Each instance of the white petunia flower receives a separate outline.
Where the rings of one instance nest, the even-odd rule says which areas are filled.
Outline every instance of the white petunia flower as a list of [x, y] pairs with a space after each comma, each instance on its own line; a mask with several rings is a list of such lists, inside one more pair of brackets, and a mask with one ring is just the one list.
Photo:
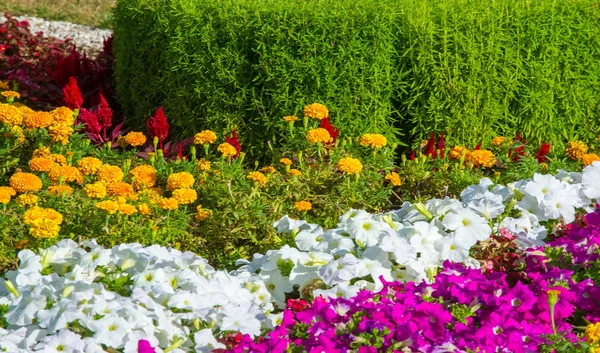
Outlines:
[[349, 281], [356, 276], [358, 261], [354, 255], [350, 254], [346, 254], [341, 258], [333, 261], [326, 265], [320, 268], [319, 274], [325, 284], [332, 285]]
[[275, 270], [271, 271], [262, 271], [260, 274], [268, 291], [271, 293], [272, 297], [279, 308], [285, 308], [285, 294], [292, 292], [293, 288], [293, 284], [291, 284], [288, 276], [283, 276], [279, 270]]
[[89, 321], [87, 327], [94, 333], [93, 337], [95, 341], [106, 346], [118, 349], [123, 347], [125, 342], [124, 341], [125, 336], [131, 331], [131, 325], [123, 318], [114, 314], [110, 314], [98, 320]]
[[212, 330], [208, 329], [202, 329], [194, 334], [194, 340], [195, 344], [194, 351], [202, 353], [210, 353], [214, 351], [212, 350], [219, 349], [225, 349], [226, 347], [225, 345], [217, 341], [214, 336]]
[[582, 191], [587, 197], [591, 199], [595, 199], [600, 198], [600, 162], [594, 161], [593, 163], [587, 166], [583, 169], [582, 176]]
[[488, 239], [491, 234], [491, 228], [484, 218], [476, 214], [469, 209], [461, 209], [453, 211], [444, 217], [442, 221], [443, 225], [447, 228], [454, 231], [457, 240], [466, 246], [470, 247], [480, 241]]
[[47, 303], [46, 297], [41, 295], [35, 294], [29, 291], [25, 291], [10, 305], [8, 311], [5, 315], [6, 321], [10, 324], [20, 326], [30, 325], [35, 317], [36, 313], [45, 308]]
[[50, 336], [46, 336], [41, 343], [38, 344], [35, 348], [36, 352], [47, 353], [80, 353], [84, 351], [85, 343], [79, 335], [63, 328], [57, 334]]
[[344, 230], [349, 234], [351, 238], [355, 239], [356, 243], [363, 247], [368, 247], [377, 245], [380, 239], [382, 230], [385, 229], [384, 225], [380, 222], [376, 221], [369, 217], [362, 217], [358, 218], [353, 218], [345, 223]]
[[221, 313], [223, 316], [220, 327], [221, 331], [229, 331], [240, 332], [243, 334], [249, 334], [257, 337], [260, 333], [260, 329], [261, 325], [256, 316], [247, 311], [244, 311], [232, 306], [227, 306], [222, 308]]

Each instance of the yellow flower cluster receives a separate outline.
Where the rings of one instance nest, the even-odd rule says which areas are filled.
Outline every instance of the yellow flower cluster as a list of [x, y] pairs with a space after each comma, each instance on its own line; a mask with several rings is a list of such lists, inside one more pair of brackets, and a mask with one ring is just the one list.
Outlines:
[[[503, 136], [497, 136], [493, 138], [491, 142], [493, 146], [499, 147], [503, 145], [507, 140], [507, 138]], [[508, 140], [509, 143], [512, 141]]]
[[57, 237], [60, 230], [60, 225], [64, 219], [61, 214], [53, 209], [49, 208], [42, 208], [35, 206], [24, 212], [23, 219], [24, 224], [30, 225], [29, 233], [34, 237], [42, 239], [49, 238]]
[[124, 174], [122, 170], [117, 166], [110, 165], [106, 164], [101, 166], [98, 171], [97, 174], [98, 181], [104, 182], [104, 183], [108, 184], [119, 181], [122, 181]]
[[275, 173], [276, 171], [276, 169], [272, 166], [266, 166], [260, 169], [260, 171], [264, 173], [271, 174]]
[[326, 129], [322, 128], [317, 128], [315, 129], [309, 130], [306, 135], [306, 139], [311, 143], [315, 144], [320, 143], [327, 143], [330, 141], [331, 137], [329, 133]]
[[45, 172], [49, 172], [50, 170], [56, 166], [56, 164], [53, 160], [43, 157], [35, 157], [30, 160], [29, 165], [31, 171]]
[[486, 167], [488, 168], [493, 166], [496, 162], [495, 156], [492, 151], [486, 150], [475, 150], [470, 152], [468, 160], [471, 163], [476, 167]]
[[164, 198], [160, 200], [158, 205], [161, 209], [166, 210], [175, 210], [179, 207], [179, 202], [174, 198]]
[[155, 169], [150, 165], [144, 165], [146, 164], [137, 166], [130, 170], [129, 176], [132, 180], [132, 183], [135, 190], [140, 190], [154, 187], [156, 183], [156, 179], [157, 173]]
[[13, 125], [8, 133], [7, 131], [4, 136], [8, 139], [14, 139], [16, 140], [18, 144], [23, 143], [25, 140], [25, 135], [24, 137], [23, 131], [21, 127], [17, 125]]
[[83, 190], [87, 197], [92, 198], [100, 198], [98, 199], [105, 198], [107, 195], [107, 188], [105, 184], [101, 182], [97, 182], [92, 184], [88, 184], [84, 186]]
[[147, 139], [145, 135], [141, 132], [130, 132], [124, 136], [124, 142], [128, 145], [129, 145], [133, 147], [138, 147], [144, 145], [145, 142], [146, 144]]
[[600, 322], [596, 323], [587, 325], [585, 331], [584, 335], [586, 342], [591, 344], [600, 342]]
[[197, 168], [202, 171], [209, 171], [211, 168], [211, 162], [208, 161], [203, 158], [197, 162]]
[[298, 117], [296, 116], [285, 116], [284, 115], [283, 120], [289, 123], [292, 123], [298, 120]]
[[48, 174], [49, 179], [54, 183], [58, 183], [61, 181], [65, 183], [72, 183], [83, 184], [83, 176], [80, 171], [76, 167], [70, 166], [56, 166], [52, 168]]
[[294, 207], [297, 211], [303, 212], [304, 211], [308, 211], [312, 209], [312, 205], [311, 202], [307, 201], [297, 201], [299, 202], [295, 202]]
[[22, 124], [23, 120], [23, 116], [21, 110], [17, 107], [13, 105], [5, 104], [0, 104], [0, 122], [3, 122], [9, 125], [18, 125]]
[[581, 160], [588, 150], [588, 146], [586, 146], [583, 142], [579, 141], [569, 141], [567, 146], [566, 153], [569, 158], [573, 160]]
[[381, 148], [387, 144], [387, 140], [385, 136], [378, 134], [366, 134], [360, 137], [360, 145], [363, 146], [369, 146], [370, 148], [377, 149]]
[[50, 113], [53, 115], [55, 124], [63, 124], [68, 126], [72, 126], [74, 123], [74, 112], [70, 109], [67, 107], [60, 107], [55, 109]]
[[54, 116], [49, 112], [38, 111], [40, 112], [33, 112], [24, 116], [23, 123], [27, 129], [46, 128], [53, 124], [54, 120]]
[[359, 173], [362, 171], [363, 167], [362, 163], [357, 159], [349, 157], [345, 157], [345, 158], [340, 159], [337, 164], [338, 171], [339, 170], [350, 175]]
[[167, 181], [167, 189], [171, 191], [178, 189], [187, 188], [191, 188], [194, 184], [195, 180], [192, 174], [185, 172], [181, 172], [179, 173], [174, 173], [168, 176]]
[[19, 172], [14, 173], [9, 180], [10, 185], [17, 193], [24, 193], [38, 191], [42, 188], [42, 180], [37, 176], [33, 174], [29, 173]]
[[210, 216], [211, 212], [212, 211], [202, 208], [202, 205], [198, 205], [197, 208], [197, 212], [195, 216], [195, 218], [197, 221], [201, 221], [205, 220]]
[[230, 144], [226, 142], [221, 144], [217, 147], [218, 151], [222, 153], [223, 157], [231, 157], [236, 155], [237, 154], [237, 150]]
[[286, 158], [281, 158], [280, 161], [280, 163], [286, 166], [288, 166], [292, 164], [292, 161], [290, 159]]
[[38, 197], [36, 195], [32, 194], [23, 194], [19, 196], [15, 200], [20, 206], [25, 207], [33, 206], [37, 205], [38, 201]]
[[322, 104], [316, 103], [315, 103], [305, 106], [303, 110], [304, 116], [311, 118], [318, 119], [320, 120], [329, 117], [329, 112], [326, 106]]
[[119, 196], [128, 198], [134, 195], [134, 191], [133, 186], [125, 182], [120, 181], [109, 184], [106, 188], [108, 196]]
[[300, 170], [296, 169], [291, 169], [287, 172], [289, 173], [287, 174], [293, 177], [297, 177], [302, 175], [302, 172]]
[[465, 160], [467, 160], [470, 158], [470, 154], [471, 152], [466, 148], [462, 146], [455, 146], [450, 150], [448, 154], [448, 158], [451, 160], [460, 160], [464, 152], [465, 155]]
[[16, 195], [16, 191], [11, 187], [7, 186], [0, 186], [0, 203], [3, 204], [7, 204], [10, 202], [11, 198], [12, 197]]
[[214, 143], [217, 139], [217, 136], [213, 131], [209, 130], [205, 130], [196, 134], [194, 137], [194, 144], [202, 144], [202, 145], [206, 144], [210, 144]]
[[252, 172], [251, 172], [247, 175], [247, 179], [251, 180], [256, 183], [262, 186], [266, 185], [268, 181], [268, 179], [263, 173], [256, 171]]
[[73, 128], [65, 124], [56, 124], [48, 127], [48, 131], [51, 138], [53, 142], [58, 143], [65, 145], [69, 143], [69, 138], [74, 132]]
[[172, 195], [173, 199], [177, 200], [178, 204], [184, 205], [189, 204], [190, 204], [196, 201], [197, 197], [197, 192], [193, 189], [185, 188], [181, 188], [183, 189], [177, 189], [172, 192]]
[[400, 177], [397, 172], [391, 172], [385, 176], [385, 180], [388, 180], [394, 186], [398, 186], [402, 185]]
[[582, 156], [581, 160], [584, 166], [587, 166], [591, 164], [595, 161], [600, 161], [600, 158], [597, 154], [593, 153], [587, 153]]
[[95, 175], [103, 164], [102, 161], [97, 158], [93, 157], [84, 157], [77, 163], [77, 167], [83, 175]]
[[74, 193], [73, 192], [73, 188], [67, 185], [54, 185], [48, 187], [48, 190], [50, 194], [56, 196], [60, 196], [70, 194]]
[[10, 91], [10, 90], [8, 91], [4, 91], [0, 93], [3, 96], [9, 99], [12, 99], [17, 98], [17, 99], [21, 97], [20, 93], [19, 93], [15, 91]]

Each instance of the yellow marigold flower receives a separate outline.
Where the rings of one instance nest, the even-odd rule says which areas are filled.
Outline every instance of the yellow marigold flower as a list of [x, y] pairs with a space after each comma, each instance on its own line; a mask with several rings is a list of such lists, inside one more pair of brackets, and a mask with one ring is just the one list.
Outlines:
[[566, 153], [569, 158], [573, 160], [578, 160], [582, 159], [585, 154], [586, 154], [588, 150], [588, 146], [586, 146], [583, 142], [579, 141], [570, 141], [567, 146]]
[[107, 165], [102, 165], [99, 169], [97, 173], [98, 180], [108, 184], [119, 181], [122, 181], [124, 174], [122, 170], [117, 166], [110, 165], [106, 164]]
[[23, 117], [22, 113], [19, 108], [12, 105], [6, 104], [0, 104], [0, 122], [3, 122], [9, 125], [20, 125], [23, 121]]
[[142, 146], [147, 140], [146, 136], [141, 132], [130, 132], [124, 136], [124, 140], [127, 144], [132, 146], [135, 147]]
[[300, 170], [296, 169], [291, 169], [287, 172], [289, 173], [287, 174], [293, 177], [297, 177], [302, 175], [302, 172]]
[[11, 187], [5, 186], [0, 186], [0, 203], [4, 204], [8, 204], [10, 202], [11, 198], [11, 197], [16, 195], [16, 191]]
[[70, 109], [67, 107], [59, 107], [50, 112], [54, 118], [54, 124], [61, 124], [69, 126], [72, 126], [74, 123], [74, 112]]
[[148, 204], [146, 203], [140, 203], [142, 204], [138, 204], [137, 208], [138, 208], [139, 213], [143, 215], [151, 215], [152, 213], [150, 208]]
[[497, 147], [502, 146], [506, 140], [506, 137], [500, 136], [496, 136], [498, 137], [494, 137], [491, 142], [492, 144], [493, 145]]
[[107, 200], [105, 201], [101, 201], [96, 204], [96, 208], [97, 208], [106, 212], [109, 214], [114, 214], [118, 211], [119, 211], [120, 207], [119, 203], [111, 200]]
[[38, 201], [38, 197], [36, 195], [30, 194], [23, 194], [19, 196], [14, 200], [21, 206], [24, 207], [37, 205]]
[[23, 129], [19, 126], [17, 125], [13, 125], [15, 126], [12, 126], [10, 131], [5, 133], [4, 136], [8, 139], [16, 139], [19, 144], [24, 142], [25, 141], [25, 137], [23, 133]]
[[194, 137], [194, 144], [210, 144], [214, 143], [217, 139], [217, 136], [213, 131], [209, 130], [205, 130], [196, 134]]
[[179, 173], [174, 173], [168, 176], [167, 181], [167, 189], [171, 191], [178, 189], [187, 188], [191, 188], [194, 184], [195, 181], [193, 175], [187, 172], [181, 172]]
[[9, 179], [9, 184], [16, 192], [20, 193], [24, 193], [41, 190], [42, 186], [42, 180], [37, 176], [31, 173], [17, 172]]
[[85, 175], [95, 175], [103, 164], [101, 160], [97, 158], [93, 157], [84, 157], [77, 163], [77, 167], [82, 174]]
[[23, 217], [23, 223], [30, 225], [34, 223], [37, 220], [46, 218], [60, 225], [63, 221], [63, 217], [60, 213], [53, 209], [49, 208], [42, 208], [35, 206], [24, 212]]
[[281, 158], [280, 161], [280, 163], [286, 166], [288, 166], [292, 164], [292, 161], [290, 159], [286, 158]]
[[84, 186], [83, 190], [87, 197], [92, 198], [105, 198], [107, 195], [107, 189], [105, 184], [101, 182], [95, 182], [97, 183], [89, 184]]
[[311, 202], [305, 201], [297, 201], [299, 202], [295, 202], [294, 207], [296, 210], [301, 212], [304, 211], [308, 211], [312, 209], [312, 205]]
[[202, 171], [209, 171], [211, 168], [211, 163], [203, 158], [197, 162], [197, 168]]
[[159, 201], [158, 205], [161, 209], [166, 210], [175, 210], [177, 209], [179, 205], [178, 201], [174, 198], [164, 198]]
[[296, 116], [285, 116], [284, 115], [283, 120], [289, 123], [292, 123], [298, 120], [298, 117]]
[[128, 197], [134, 194], [134, 191], [133, 186], [125, 182], [119, 181], [120, 182], [115, 182], [108, 185], [107, 185], [106, 189], [109, 196], [117, 196]]
[[327, 143], [330, 141], [331, 137], [329, 133], [326, 129], [322, 128], [317, 128], [315, 129], [309, 130], [306, 135], [306, 138], [309, 142], [314, 144], [319, 143]]
[[0, 90], [9, 90], [10, 88], [8, 83], [4, 81], [1, 81], [0, 79]]
[[197, 199], [197, 194], [196, 190], [192, 189], [184, 188], [182, 189], [177, 189], [172, 192], [172, 197], [177, 200], [178, 203], [182, 205], [194, 203]]
[[73, 190], [71, 186], [65, 185], [56, 185], [48, 187], [48, 190], [51, 195], [59, 196], [68, 194], [72, 194]]
[[394, 186], [398, 186], [402, 185], [401, 182], [400, 176], [395, 172], [388, 173], [385, 177], [386, 180], [390, 181], [390, 183]]
[[266, 166], [262, 168], [261, 167], [260, 171], [268, 174], [272, 174], [276, 172], [276, 169], [272, 166]]
[[156, 182], [156, 177], [157, 173], [155, 169], [150, 165], [140, 165], [135, 167], [129, 172], [129, 176], [132, 180], [132, 183], [135, 190], [141, 190], [145, 188], [151, 188], [155, 186]]
[[66, 166], [68, 165], [66, 157], [60, 154], [50, 154], [50, 155], [48, 158], [52, 160], [56, 163], [62, 166]]
[[468, 160], [471, 152], [469, 150], [462, 146], [455, 146], [450, 150], [448, 154], [448, 158], [452, 160], [459, 160], [461, 157], [464, 150], [465, 156], [465, 160]]
[[251, 180], [262, 186], [266, 185], [266, 184], [268, 180], [266, 176], [263, 173], [255, 171], [256, 172], [251, 172], [247, 175], [247, 179]]
[[387, 140], [386, 137], [380, 134], [363, 134], [365, 135], [361, 136], [360, 141], [361, 146], [368, 146], [373, 149], [377, 148], [381, 148], [387, 144]]
[[195, 219], [199, 221], [202, 221], [206, 219], [210, 216], [211, 212], [210, 210], [203, 209], [201, 204], [200, 206], [197, 206], [197, 212], [195, 216]]
[[600, 161], [600, 157], [597, 154], [593, 153], [587, 153], [586, 155], [585, 153], [581, 159], [581, 160], [584, 166], [587, 166], [591, 164], [595, 161]]
[[3, 96], [9, 99], [20, 98], [21, 96], [19, 92], [8, 90], [10, 91], [4, 91], [0, 93]]
[[51, 152], [49, 147], [42, 147], [35, 150], [34, 151], [32, 157], [35, 158], [37, 157], [42, 158], [47, 158], [51, 159], [50, 157], [52, 153]]
[[62, 182], [67, 183], [72, 183], [83, 184], [83, 176], [80, 171], [76, 167], [70, 166], [56, 166], [52, 168], [48, 174], [49, 179], [55, 183], [59, 183], [62, 177]]
[[584, 335], [586, 342], [591, 344], [600, 342], [600, 322], [592, 324], [590, 324], [586, 327]]
[[219, 152], [221, 152], [224, 157], [227, 157], [234, 156], [237, 154], [237, 150], [230, 144], [226, 142], [221, 144], [217, 148]]
[[119, 207], [119, 212], [124, 214], [127, 215], [131, 215], [137, 212], [138, 211], [136, 207], [132, 205], [128, 204], [120, 204]]
[[470, 153], [468, 160], [470, 162], [477, 167], [492, 167], [496, 162], [495, 156], [491, 151], [487, 150], [475, 150]]
[[49, 127], [48, 130], [50, 136], [53, 142], [58, 143], [65, 145], [69, 143], [69, 138], [74, 132], [73, 128], [64, 124], [57, 124]]
[[34, 221], [31, 226], [29, 230], [31, 236], [41, 239], [52, 238], [56, 237], [60, 231], [60, 226], [55, 222], [49, 219], [39, 219]]
[[29, 129], [42, 128], [46, 128], [50, 126], [54, 121], [54, 117], [51, 113], [39, 111], [40, 112], [34, 112], [25, 116], [23, 120], [24, 126]]
[[56, 166], [55, 162], [47, 158], [41, 157], [35, 157], [30, 160], [29, 165], [31, 171], [45, 172], [49, 172], [52, 168]]
[[322, 104], [317, 103], [313, 103], [304, 107], [303, 112], [305, 117], [306, 116], [312, 118], [321, 120], [329, 117], [329, 112], [326, 106]]
[[354, 174], [359, 173], [362, 171], [363, 167], [362, 163], [357, 159], [349, 157], [345, 157], [345, 158], [340, 159], [337, 164], [337, 169], [347, 174]]

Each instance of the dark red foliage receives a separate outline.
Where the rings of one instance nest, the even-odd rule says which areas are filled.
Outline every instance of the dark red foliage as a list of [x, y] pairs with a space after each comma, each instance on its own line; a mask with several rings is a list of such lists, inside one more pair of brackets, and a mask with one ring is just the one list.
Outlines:
[[164, 140], [168, 137], [169, 125], [161, 105], [161, 107], [158, 108], [153, 117], [149, 118], [146, 122], [147, 129], [150, 136], [158, 138], [159, 144], [159, 148], [162, 149]]
[[438, 148], [438, 154], [440, 159], [443, 159], [445, 151], [444, 152], [445, 146], [445, 138], [444, 133], [442, 133], [439, 140], [437, 150]]
[[435, 135], [434, 132], [431, 132], [429, 137], [428, 142], [425, 148], [424, 154], [434, 159], [436, 158], [435, 143], [436, 143], [435, 139]]
[[483, 243], [481, 243], [474, 248], [474, 257], [483, 262], [482, 268], [486, 273], [491, 274], [498, 272], [508, 274], [508, 278], [511, 282], [515, 282], [520, 279], [524, 279], [524, 274], [520, 272], [520, 267], [522, 256], [522, 252], [514, 242], [515, 236], [507, 232], [501, 232], [502, 234], [490, 237], [490, 239]]
[[547, 155], [548, 155], [551, 146], [550, 144], [546, 144], [545, 141], [542, 141], [541, 145], [536, 155], [536, 159], [538, 160], [538, 163], [544, 163], [548, 161]]
[[238, 138], [236, 129], [234, 129], [231, 136], [225, 136], [225, 141], [230, 144], [235, 148], [237, 152], [235, 156], [233, 157], [237, 157], [239, 154], [241, 150], [241, 145]]
[[73, 110], [80, 109], [83, 103], [83, 98], [77, 83], [77, 79], [73, 76], [69, 78], [68, 83], [64, 87], [62, 91], [63, 93], [63, 103], [68, 107]]
[[341, 129], [337, 129], [330, 123], [329, 118], [325, 118], [320, 120], [320, 127], [328, 131], [332, 139], [330, 143], [328, 144], [332, 145], [335, 145], [338, 136]]

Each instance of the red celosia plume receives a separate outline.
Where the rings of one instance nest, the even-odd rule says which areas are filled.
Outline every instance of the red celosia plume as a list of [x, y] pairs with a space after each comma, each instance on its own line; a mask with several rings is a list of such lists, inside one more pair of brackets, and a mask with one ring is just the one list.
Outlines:
[[225, 136], [225, 141], [231, 145], [235, 148], [237, 152], [235, 156], [233, 157], [237, 157], [239, 154], [241, 150], [241, 145], [238, 138], [236, 129], [235, 128], [232, 132], [232, 133], [231, 137], [227, 136]]
[[81, 110], [78, 116], [78, 121], [85, 125], [85, 131], [89, 134], [95, 135], [99, 135], [102, 129], [102, 125], [100, 123], [96, 113], [86, 109], [81, 109]]
[[434, 159], [436, 158], [435, 143], [435, 136], [434, 132], [431, 132], [429, 137], [428, 142], [425, 148], [424, 154]]
[[153, 117], [149, 118], [146, 122], [146, 126], [149, 134], [154, 138], [154, 137], [158, 138], [159, 144], [159, 148], [162, 149], [164, 140], [168, 137], [169, 125], [161, 105], [161, 107], [158, 108]]
[[544, 163], [548, 161], [547, 155], [548, 155], [551, 146], [550, 144], [546, 144], [545, 141], [542, 141], [541, 145], [536, 155], [536, 159], [538, 160], [538, 163]]
[[320, 126], [320, 127], [328, 131], [332, 139], [330, 143], [331, 145], [335, 144], [340, 131], [340, 130], [335, 128], [330, 122], [328, 118], [321, 119]]
[[83, 103], [83, 99], [81, 93], [77, 84], [77, 81], [75, 77], [71, 76], [68, 81], [68, 83], [64, 86], [63, 91], [63, 101], [65, 105], [69, 108], [73, 110], [81, 108]]
[[437, 150], [438, 148], [438, 154], [440, 159], [444, 159], [445, 139], [444, 133], [442, 133], [439, 140]]

